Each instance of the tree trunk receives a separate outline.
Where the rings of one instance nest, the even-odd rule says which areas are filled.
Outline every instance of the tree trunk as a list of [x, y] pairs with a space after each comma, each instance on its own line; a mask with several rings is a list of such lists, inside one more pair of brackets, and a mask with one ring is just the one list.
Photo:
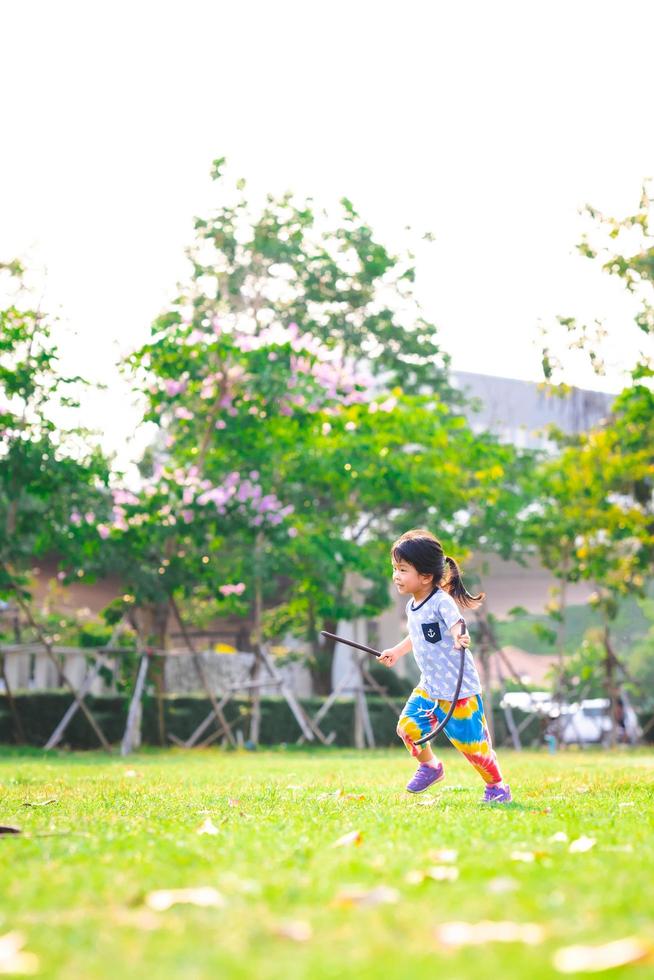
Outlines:
[[[335, 645], [335, 641], [326, 638], [324, 646], [320, 644], [318, 637], [313, 610], [310, 610], [309, 619], [310, 634], [312, 639], [312, 655], [309, 666], [314, 694], [318, 696], [328, 696], [332, 689], [332, 668]], [[338, 626], [337, 620], [326, 620], [324, 627], [328, 632], [336, 633]]]
[[[168, 646], [169, 612], [169, 604], [159, 602], [142, 607], [140, 620], [143, 645], [158, 650], [166, 650]], [[164, 706], [165, 684], [165, 659], [161, 657], [154, 657], [150, 668], [150, 672], [155, 688], [157, 703], [157, 727], [159, 744], [163, 746], [167, 745]]]

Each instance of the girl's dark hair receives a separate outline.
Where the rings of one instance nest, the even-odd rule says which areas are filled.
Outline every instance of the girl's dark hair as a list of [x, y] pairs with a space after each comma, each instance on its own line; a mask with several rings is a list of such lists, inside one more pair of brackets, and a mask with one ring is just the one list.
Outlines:
[[434, 587], [438, 586], [449, 593], [461, 607], [476, 608], [486, 597], [485, 592], [475, 596], [469, 593], [463, 582], [458, 564], [454, 559], [445, 555], [441, 544], [431, 532], [423, 529], [413, 529], [404, 534], [392, 545], [391, 552], [392, 558], [396, 561], [404, 560], [422, 574], [433, 576]]

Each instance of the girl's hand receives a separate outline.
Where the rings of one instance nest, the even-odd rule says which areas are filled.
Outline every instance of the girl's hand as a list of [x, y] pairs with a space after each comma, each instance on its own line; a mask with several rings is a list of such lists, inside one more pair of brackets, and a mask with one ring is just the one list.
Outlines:
[[466, 631], [465, 633], [456, 635], [454, 645], [455, 649], [468, 648], [470, 645], [470, 634]]
[[390, 648], [382, 651], [378, 661], [391, 669], [402, 655], [396, 648]]

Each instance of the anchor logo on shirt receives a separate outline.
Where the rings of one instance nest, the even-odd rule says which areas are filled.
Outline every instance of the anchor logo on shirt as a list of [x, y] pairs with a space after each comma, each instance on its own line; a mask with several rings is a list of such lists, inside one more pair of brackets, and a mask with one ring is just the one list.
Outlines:
[[434, 622], [432, 623], [424, 623], [422, 624], [423, 635], [428, 642], [434, 644], [441, 640], [441, 631], [438, 622]]

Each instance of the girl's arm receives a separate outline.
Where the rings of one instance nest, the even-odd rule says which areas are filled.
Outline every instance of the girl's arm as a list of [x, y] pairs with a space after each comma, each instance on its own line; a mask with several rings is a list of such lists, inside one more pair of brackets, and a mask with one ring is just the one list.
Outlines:
[[379, 662], [391, 668], [400, 658], [404, 656], [410, 651], [412, 646], [410, 636], [407, 636], [394, 647], [383, 650], [379, 659]]

